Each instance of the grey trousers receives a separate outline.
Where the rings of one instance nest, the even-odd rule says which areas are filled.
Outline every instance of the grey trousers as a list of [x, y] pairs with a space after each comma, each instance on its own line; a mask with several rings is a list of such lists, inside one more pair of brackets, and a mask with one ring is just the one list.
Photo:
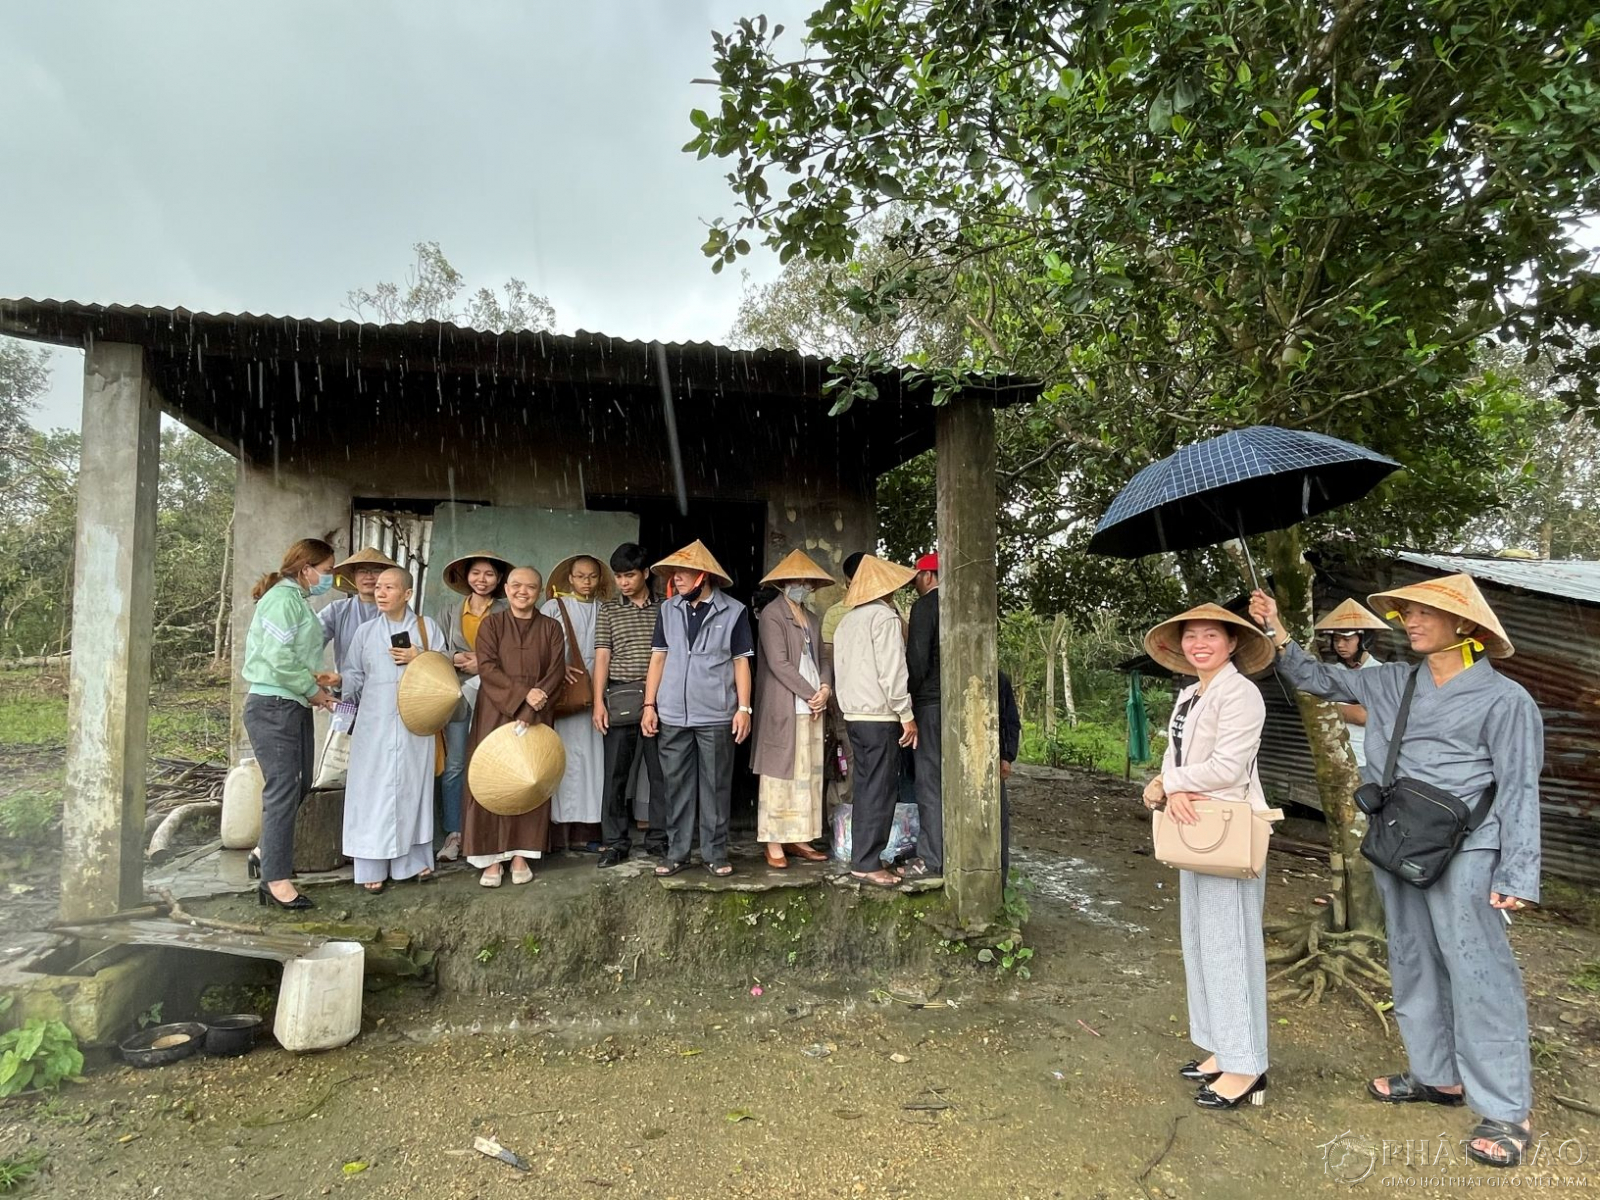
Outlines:
[[851, 721], [846, 724], [851, 743], [855, 774], [851, 815], [852, 870], [861, 873], [883, 870], [882, 854], [887, 847], [893, 825], [899, 769], [899, 742], [903, 728], [897, 720], [884, 721]]
[[702, 860], [708, 864], [728, 862], [727, 841], [731, 805], [734, 747], [731, 724], [691, 727], [679, 727], [661, 724], [656, 737], [666, 796], [667, 859], [676, 862], [689, 861], [694, 836], [697, 809]]
[[293, 877], [293, 851], [295, 822], [299, 806], [314, 780], [313, 766], [315, 750], [313, 712], [308, 706], [283, 697], [249, 694], [244, 707], [243, 722], [256, 759], [264, 777], [262, 829], [260, 843], [262, 880], [271, 883]]
[[1268, 1067], [1268, 1034], [1266, 972], [1263, 925], [1265, 879], [1243, 880], [1179, 871], [1181, 944], [1186, 976], [1190, 1040], [1197, 1046], [1215, 1055], [1219, 1069], [1225, 1072], [1257, 1076]]
[[1459, 852], [1436, 884], [1425, 890], [1415, 888], [1378, 869], [1374, 874], [1385, 910], [1395, 1012], [1407, 1053], [1410, 1073], [1420, 1082], [1435, 1086], [1463, 1085], [1466, 1103], [1481, 1116], [1518, 1124], [1529, 1116], [1532, 1099], [1529, 1033], [1524, 986], [1501, 913], [1489, 905], [1492, 877], [1499, 855], [1491, 849]]
[[934, 875], [942, 874], [944, 845], [942, 811], [942, 704], [913, 705], [913, 714], [918, 730], [917, 745], [914, 752], [915, 770], [915, 791], [919, 823], [916, 852]]

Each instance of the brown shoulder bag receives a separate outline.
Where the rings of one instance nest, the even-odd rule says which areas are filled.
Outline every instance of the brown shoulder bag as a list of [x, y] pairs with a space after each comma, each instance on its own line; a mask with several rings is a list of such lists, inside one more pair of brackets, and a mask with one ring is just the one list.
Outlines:
[[554, 702], [554, 714], [559, 717], [591, 711], [593, 706], [593, 686], [592, 679], [584, 663], [579, 644], [564, 600], [558, 598], [557, 602], [566, 633], [569, 652], [567, 664], [568, 668], [576, 667], [579, 674], [575, 680], [565, 681]]

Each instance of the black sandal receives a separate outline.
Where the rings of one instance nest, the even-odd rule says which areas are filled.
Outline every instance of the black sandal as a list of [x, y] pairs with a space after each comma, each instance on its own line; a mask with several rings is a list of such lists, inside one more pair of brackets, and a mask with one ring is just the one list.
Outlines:
[[919, 858], [908, 861], [896, 870], [902, 880], [918, 879], [936, 877], [937, 873], [927, 865], [923, 859]]
[[722, 878], [730, 876], [734, 873], [730, 863], [724, 861], [722, 862], [712, 862], [703, 864], [706, 870], [715, 877]]
[[369, 884], [364, 884], [358, 885], [366, 894], [372, 896], [380, 895], [387, 889], [387, 880], [383, 881], [379, 881], [376, 887]]
[[[1466, 1154], [1475, 1161], [1492, 1167], [1505, 1168], [1519, 1166], [1532, 1131], [1515, 1124], [1484, 1117], [1473, 1130], [1466, 1142]], [[1480, 1138], [1505, 1151], [1506, 1158], [1498, 1158], [1476, 1148], [1472, 1143]]]
[[668, 860], [657, 865], [654, 870], [655, 877], [666, 878], [677, 874], [687, 869], [691, 863], [687, 861], [676, 861]]
[[1387, 1095], [1377, 1090], [1372, 1080], [1367, 1081], [1367, 1091], [1371, 1097], [1385, 1103], [1403, 1103], [1426, 1102], [1452, 1107], [1464, 1104], [1463, 1094], [1443, 1091], [1433, 1086], [1421, 1083], [1408, 1073], [1383, 1077], [1389, 1088]]

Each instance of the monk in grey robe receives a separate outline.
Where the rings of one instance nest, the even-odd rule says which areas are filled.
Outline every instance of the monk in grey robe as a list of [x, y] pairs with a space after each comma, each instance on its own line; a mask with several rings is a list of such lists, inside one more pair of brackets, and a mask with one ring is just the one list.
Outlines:
[[476, 646], [480, 684], [469, 741], [467, 786], [464, 791], [463, 848], [469, 863], [483, 871], [479, 882], [488, 888], [501, 885], [503, 864], [509, 860], [514, 884], [532, 880], [529, 860], [541, 857], [549, 848], [550, 805], [548, 801], [526, 814], [504, 818], [481, 807], [471, 795], [470, 758], [484, 737], [500, 726], [512, 723], [553, 725], [553, 700], [565, 676], [565, 639], [562, 624], [535, 611], [542, 581], [538, 570], [516, 567], [507, 577], [508, 610], [488, 615], [479, 627]]
[[[351, 647], [342, 680], [344, 694], [361, 707], [361, 721], [353, 734], [345, 797], [342, 849], [355, 863], [355, 882], [374, 892], [382, 891], [387, 879], [401, 880], [433, 873], [433, 800], [436, 739], [411, 733], [400, 718], [397, 689], [407, 665], [427, 646], [436, 648], [443, 644], [443, 633], [433, 620], [419, 617], [409, 607], [413, 582], [407, 572], [394, 568], [383, 571], [374, 590], [379, 616], [362, 626]], [[393, 636], [408, 633], [411, 645], [404, 649], [392, 647]]]
[[1409, 1071], [1368, 1082], [1369, 1095], [1386, 1103], [1467, 1104], [1484, 1118], [1471, 1134], [1466, 1153], [1489, 1166], [1516, 1166], [1528, 1144], [1532, 1089], [1528, 1023], [1522, 978], [1507, 936], [1508, 915], [1539, 899], [1541, 858], [1538, 782], [1543, 760], [1543, 722], [1536, 703], [1521, 686], [1495, 671], [1490, 659], [1511, 657], [1512, 644], [1469, 575], [1451, 575], [1370, 597], [1373, 610], [1402, 618], [1412, 651], [1425, 659], [1419, 666], [1394, 662], [1358, 672], [1320, 662], [1285, 637], [1272, 598], [1258, 590], [1251, 599], [1251, 616], [1277, 630], [1279, 673], [1297, 687], [1326, 700], [1366, 707], [1364, 782], [1381, 784], [1404, 691], [1414, 668], [1418, 676], [1394, 775], [1432, 784], [1475, 807], [1491, 784], [1496, 785], [1489, 813], [1431, 887], [1422, 890], [1381, 869], [1374, 876], [1385, 910], [1394, 1009], [1407, 1051]]

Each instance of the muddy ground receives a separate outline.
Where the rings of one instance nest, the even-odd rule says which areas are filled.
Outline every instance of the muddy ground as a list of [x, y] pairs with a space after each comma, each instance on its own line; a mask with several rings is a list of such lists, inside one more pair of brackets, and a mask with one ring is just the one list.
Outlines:
[[[1352, 1002], [1332, 996], [1315, 1008], [1274, 1007], [1272, 1084], [1265, 1107], [1223, 1115], [1200, 1111], [1174, 1068], [1188, 1058], [1173, 876], [1147, 856], [1148, 828], [1129, 784], [1083, 773], [1030, 771], [1015, 789], [1017, 868], [1032, 878], [1029, 979], [954, 959], [943, 978], [764, 978], [760, 996], [743, 987], [592, 990], [481, 998], [394, 991], [369, 999], [363, 1036], [345, 1050], [299, 1058], [266, 1046], [243, 1060], [192, 1059], [155, 1072], [107, 1066], [51, 1101], [14, 1101], [0, 1109], [0, 1159], [42, 1155], [43, 1171], [27, 1194], [159, 1198], [641, 1196], [1256, 1198], [1390, 1193], [1454, 1198], [1507, 1177], [1467, 1163], [1459, 1149], [1470, 1122], [1461, 1111], [1389, 1109], [1363, 1098], [1362, 1079], [1403, 1065], [1400, 1045]], [[1536, 1034], [1537, 1131], [1545, 1136], [1543, 1161], [1516, 1172], [1521, 1190], [1556, 1196], [1600, 1195], [1600, 1119], [1554, 1103], [1556, 1094], [1600, 1104], [1600, 999], [1571, 982], [1600, 952], [1600, 937], [1560, 907], [1522, 918], [1512, 933], [1527, 974]], [[1306, 902], [1321, 888], [1315, 859], [1275, 852], [1268, 919]], [[474, 1136], [492, 1136], [528, 1161], [526, 1173], [471, 1152]], [[942, 1007], [910, 1007], [905, 996], [931, 998]], [[1314, 839], [1315, 827], [1301, 823], [1291, 835]]]

